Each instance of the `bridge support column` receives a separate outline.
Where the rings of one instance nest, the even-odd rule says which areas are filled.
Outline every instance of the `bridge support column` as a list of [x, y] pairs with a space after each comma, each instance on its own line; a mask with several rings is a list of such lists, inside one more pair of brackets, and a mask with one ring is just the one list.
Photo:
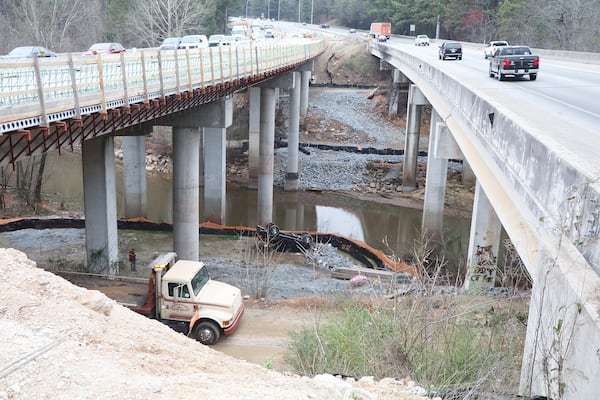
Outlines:
[[289, 88], [294, 87], [294, 79], [295, 77], [293, 73], [286, 73], [278, 76], [260, 84], [261, 88], [260, 105], [260, 133], [259, 156], [258, 194], [257, 217], [257, 224], [264, 225], [272, 221], [273, 215], [273, 178], [274, 156], [275, 111], [275, 88]]
[[195, 261], [199, 260], [199, 173], [201, 132], [197, 111], [193, 113], [191, 111], [181, 113], [181, 117], [176, 120], [176, 124], [173, 128], [173, 232], [174, 250], [180, 259], [185, 259]]
[[139, 135], [133, 136], [122, 136], [123, 163], [123, 180], [124, 210], [125, 218], [143, 217], [147, 217], [147, 196], [145, 158], [146, 154], [145, 143], [146, 138], [143, 130], [150, 128], [142, 124], [138, 126], [140, 129]]
[[272, 221], [273, 193], [273, 175], [274, 153], [274, 129], [275, 125], [274, 121], [275, 113], [275, 92], [274, 88], [263, 88], [261, 90], [261, 106], [259, 156], [258, 195], [257, 220], [259, 225], [265, 225]]
[[418, 157], [419, 141], [421, 118], [422, 109], [423, 105], [428, 104], [427, 100], [416, 85], [411, 85], [409, 89], [407, 117], [407, 125], [406, 134], [402, 184], [404, 192], [409, 192], [414, 190], [418, 187], [417, 182], [417, 161]]
[[309, 99], [309, 89], [311, 77], [313, 69], [313, 62], [310, 62], [296, 69], [301, 72], [301, 78], [300, 113], [300, 125], [304, 125], [304, 121], [306, 117], [308, 109]]
[[463, 157], [462, 172], [462, 182], [464, 186], [469, 187], [475, 187], [476, 177], [471, 166], [466, 159], [466, 158]]
[[408, 79], [401, 71], [397, 69], [392, 69], [392, 82], [393, 80], [392, 88], [390, 92], [389, 99], [388, 114], [393, 115], [397, 115], [399, 111], [401, 93], [406, 93], [406, 88], [409, 83]]
[[90, 139], [84, 141], [82, 147], [82, 158], [84, 190], [84, 201], [87, 267], [89, 272], [113, 275], [118, 272], [118, 264], [119, 258], [118, 245], [116, 191], [114, 153], [114, 140], [112, 136], [108, 135]]
[[422, 231], [428, 234], [436, 244], [440, 244], [442, 239], [443, 217], [447, 178], [447, 173], [448, 159], [462, 157], [462, 153], [445, 124], [437, 112], [433, 109], [431, 119], [426, 178], [422, 225]]
[[[596, 273], [591, 271], [591, 265], [581, 261], [581, 255], [575, 247], [564, 239], [546, 237], [547, 241], [541, 246], [537, 264], [534, 268], [530, 269], [533, 283], [531, 292], [524, 352], [520, 378], [519, 394], [527, 398], [562, 399], [598, 399], [600, 376], [600, 337], [598, 305], [598, 289], [600, 285], [600, 279]], [[565, 249], [561, 254], [556, 251], [559, 246]]]
[[288, 140], [288, 150], [287, 171], [284, 186], [284, 190], [289, 191], [296, 191], [298, 188], [298, 175], [299, 129], [300, 99], [301, 97], [301, 72], [293, 72], [295, 85], [290, 90], [289, 115]]
[[204, 163], [200, 163], [204, 166], [204, 219], [222, 225], [225, 219], [226, 201], [226, 128], [232, 124], [232, 101], [230, 97], [219, 101], [212, 102], [202, 106], [200, 110], [200, 118], [204, 127], [203, 143], [204, 153]]
[[248, 163], [249, 173], [248, 188], [255, 189], [258, 187], [258, 178], [260, 130], [260, 120], [261, 110], [260, 106], [261, 102], [261, 87], [248, 87], [249, 99], [249, 146]]
[[464, 288], [466, 290], [474, 289], [479, 290], [493, 286], [497, 264], [497, 258], [502, 227], [501, 223], [481, 185], [477, 181], [475, 189], [474, 203], [471, 223], [469, 244], [467, 258], [467, 271], [465, 279]]

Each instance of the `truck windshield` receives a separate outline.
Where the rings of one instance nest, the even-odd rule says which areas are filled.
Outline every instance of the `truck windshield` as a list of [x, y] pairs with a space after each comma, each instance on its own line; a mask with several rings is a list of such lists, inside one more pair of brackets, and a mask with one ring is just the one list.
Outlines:
[[207, 283], [210, 278], [208, 272], [206, 268], [201, 268], [192, 279], [191, 284], [192, 282], [192, 287], [195, 295], [198, 295], [201, 290], [206, 283]]

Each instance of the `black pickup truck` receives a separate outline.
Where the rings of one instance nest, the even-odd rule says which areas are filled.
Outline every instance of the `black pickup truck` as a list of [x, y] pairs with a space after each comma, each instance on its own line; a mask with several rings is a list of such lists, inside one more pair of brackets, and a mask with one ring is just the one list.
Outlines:
[[528, 74], [530, 80], [536, 80], [539, 67], [539, 56], [533, 54], [530, 48], [526, 46], [504, 46], [497, 48], [495, 53], [491, 56], [489, 66], [489, 77], [495, 77], [501, 81], [507, 76], [521, 77]]

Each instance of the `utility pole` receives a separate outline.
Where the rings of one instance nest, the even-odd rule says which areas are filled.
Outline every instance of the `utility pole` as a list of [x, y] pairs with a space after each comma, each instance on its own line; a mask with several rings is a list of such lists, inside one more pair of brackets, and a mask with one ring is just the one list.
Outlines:
[[311, 17], [310, 21], [311, 25], [313, 24], [313, 20], [314, 8], [314, 0], [311, 0]]
[[302, 22], [301, 21], [301, 0], [298, 0], [298, 23]]

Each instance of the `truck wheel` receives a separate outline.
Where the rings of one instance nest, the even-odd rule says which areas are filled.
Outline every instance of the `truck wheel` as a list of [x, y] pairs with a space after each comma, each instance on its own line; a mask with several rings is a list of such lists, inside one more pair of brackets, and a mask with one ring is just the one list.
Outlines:
[[214, 323], [209, 321], [202, 321], [197, 324], [194, 328], [194, 335], [196, 339], [200, 342], [205, 345], [212, 345], [218, 342], [220, 335], [220, 330], [218, 326]]
[[529, 75], [530, 80], [534, 81], [535, 80], [537, 79], [537, 73], [533, 73]]
[[495, 75], [491, 68], [491, 65], [489, 68], [489, 77], [491, 78], [495, 77]]

